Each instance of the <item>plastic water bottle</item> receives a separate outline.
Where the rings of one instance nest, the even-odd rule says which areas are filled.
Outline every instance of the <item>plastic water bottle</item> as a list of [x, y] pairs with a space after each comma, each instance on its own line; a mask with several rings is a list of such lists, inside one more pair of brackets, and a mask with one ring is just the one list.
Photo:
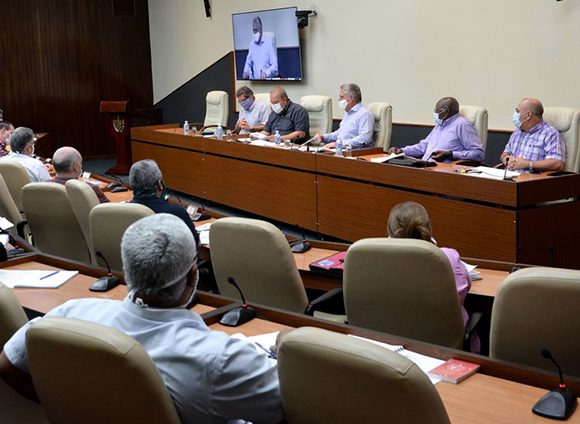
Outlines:
[[335, 156], [343, 157], [343, 144], [342, 140], [338, 139], [336, 143], [335, 152]]
[[276, 146], [276, 147], [280, 147], [281, 141], [281, 137], [278, 129], [277, 131], [276, 129], [274, 139]]
[[190, 130], [189, 124], [187, 120], [184, 123], [183, 127], [183, 131], [184, 135], [188, 135]]
[[215, 135], [218, 140], [222, 140], [223, 138], [223, 129], [221, 125], [218, 125], [218, 126], [215, 132]]
[[351, 144], [347, 143], [346, 145], [346, 149], [345, 156], [348, 157], [352, 157], [352, 148]]

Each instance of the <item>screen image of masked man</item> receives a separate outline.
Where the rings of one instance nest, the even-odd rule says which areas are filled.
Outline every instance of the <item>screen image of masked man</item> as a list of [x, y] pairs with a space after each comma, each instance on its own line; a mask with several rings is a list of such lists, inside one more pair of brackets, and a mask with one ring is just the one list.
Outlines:
[[243, 72], [243, 79], [257, 80], [258, 79], [270, 79], [278, 76], [278, 62], [277, 53], [272, 41], [269, 37], [264, 37], [262, 21], [260, 17], [256, 16], [253, 20], [252, 24], [253, 38], [250, 45]]

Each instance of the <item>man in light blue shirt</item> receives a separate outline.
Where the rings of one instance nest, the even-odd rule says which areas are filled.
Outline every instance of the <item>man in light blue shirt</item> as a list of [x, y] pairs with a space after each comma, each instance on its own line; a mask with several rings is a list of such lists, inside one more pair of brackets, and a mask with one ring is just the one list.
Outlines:
[[235, 126], [234, 131], [237, 131], [241, 134], [247, 134], [251, 132], [260, 132], [263, 130], [271, 111], [270, 107], [264, 103], [257, 101], [252, 90], [246, 86], [241, 86], [236, 92], [236, 96], [241, 107], [239, 114], [239, 118]]
[[45, 182], [52, 181], [49, 172], [53, 170], [52, 164], [46, 165], [34, 157], [36, 138], [34, 133], [31, 129], [24, 127], [20, 127], [15, 129], [9, 140], [11, 152], [2, 158], [2, 160], [10, 160], [19, 162], [25, 169], [30, 178], [31, 182]]
[[317, 134], [316, 138], [318, 142], [326, 142], [325, 149], [334, 149], [338, 139], [342, 140], [344, 145], [349, 145], [354, 149], [358, 149], [366, 147], [371, 147], [373, 144], [374, 117], [362, 103], [362, 96], [361, 91], [358, 85], [353, 83], [347, 83], [340, 86], [338, 104], [340, 108], [345, 110], [345, 114], [340, 124], [339, 129], [331, 133], [325, 134]]
[[257, 80], [260, 79], [269, 79], [278, 76], [278, 60], [276, 50], [272, 40], [268, 37], [264, 37], [262, 21], [260, 17], [256, 16], [253, 20], [252, 26], [253, 34], [253, 38], [250, 45], [243, 72], [243, 79]]

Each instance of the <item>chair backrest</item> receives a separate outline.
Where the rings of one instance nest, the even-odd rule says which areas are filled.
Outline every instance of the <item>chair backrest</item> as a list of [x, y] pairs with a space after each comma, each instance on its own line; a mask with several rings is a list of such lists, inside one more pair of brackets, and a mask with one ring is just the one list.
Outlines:
[[374, 147], [382, 147], [384, 151], [389, 150], [392, 131], [392, 107], [390, 104], [382, 102], [376, 102], [368, 104], [368, 110], [374, 115]]
[[260, 102], [265, 104], [269, 107], [271, 107], [270, 97], [270, 93], [254, 93], [255, 99]]
[[28, 362], [35, 387], [50, 422], [69, 423], [144, 422], [179, 423], [179, 418], [165, 385], [153, 361], [138, 342], [131, 337], [115, 329], [86, 321], [52, 317], [46, 317], [29, 328], [26, 335]]
[[49, 182], [28, 183], [22, 190], [24, 210], [35, 246], [42, 252], [90, 264], [90, 255], [87, 242], [79, 225], [69, 202], [65, 187], [61, 184]]
[[229, 107], [228, 102], [228, 94], [224, 91], [211, 91], [207, 93], [206, 100], [206, 113], [204, 122], [204, 126], [219, 125], [226, 127], [228, 122]]
[[2, 175], [0, 173], [0, 216], [1, 216], [7, 219], [16, 226], [20, 222], [23, 220], [22, 216], [18, 208], [15, 203], [13, 198], [8, 188]]
[[0, 175], [2, 175], [9, 190], [16, 205], [20, 211], [23, 211], [22, 188], [31, 181], [30, 177], [21, 163], [8, 159], [0, 160]]
[[144, 205], [132, 203], [105, 203], [98, 205], [91, 209], [89, 216], [89, 224], [93, 250], [95, 254], [95, 265], [105, 267], [106, 265], [104, 261], [96, 256], [96, 252], [101, 252], [109, 264], [112, 270], [122, 272], [121, 243], [123, 235], [128, 227], [135, 222], [144, 217], [155, 214], [152, 210]]
[[357, 241], [349, 249], [346, 256], [343, 282], [344, 288], [344, 299], [348, 322], [353, 325], [455, 348], [461, 348], [464, 329], [463, 320], [453, 272], [448, 259], [440, 249], [431, 243], [413, 239], [376, 238]]
[[89, 214], [93, 207], [97, 206], [100, 202], [94, 190], [85, 182], [74, 179], [70, 179], [65, 184], [66, 191], [74, 214], [86, 240], [89, 248], [91, 252], [92, 262], [94, 262], [94, 252], [92, 252], [92, 245], [89, 222]]
[[469, 121], [473, 124], [481, 141], [484, 152], [486, 148], [488, 129], [488, 113], [487, 109], [481, 106], [469, 105], [460, 105], [459, 113], [463, 116]]
[[301, 97], [300, 104], [308, 111], [310, 126], [310, 134], [322, 133], [323, 134], [331, 132], [333, 120], [332, 115], [332, 100], [330, 97], [321, 95], [309, 95]]
[[4, 345], [20, 327], [28, 321], [27, 317], [22, 307], [14, 294], [12, 289], [0, 282], [0, 347], [3, 347]]
[[564, 107], [545, 107], [543, 117], [546, 122], [556, 128], [562, 135], [564, 139], [566, 147], [566, 171], [580, 172], [580, 109]]
[[410, 423], [449, 423], [447, 412], [434, 386], [418, 366], [403, 356], [371, 343], [340, 334], [316, 328], [302, 327], [286, 335], [282, 340], [278, 353], [278, 369], [283, 407], [289, 424], [302, 423]]
[[227, 281], [227, 277], [233, 277], [242, 290], [247, 301], [276, 307], [296, 312], [303, 313], [308, 303], [304, 287], [287, 240], [278, 228], [268, 222], [244, 218], [222, 218], [213, 223], [210, 230], [211, 257], [216, 280], [221, 294], [239, 300], [239, 294]]
[[490, 356], [500, 359], [554, 371], [553, 364], [541, 356], [541, 349], [545, 348], [550, 350], [561, 366], [563, 372], [580, 378], [580, 320], [578, 320], [578, 305], [580, 305], [580, 271], [554, 268], [537, 267], [519, 270], [509, 275], [501, 285], [496, 295], [493, 306], [490, 335]]

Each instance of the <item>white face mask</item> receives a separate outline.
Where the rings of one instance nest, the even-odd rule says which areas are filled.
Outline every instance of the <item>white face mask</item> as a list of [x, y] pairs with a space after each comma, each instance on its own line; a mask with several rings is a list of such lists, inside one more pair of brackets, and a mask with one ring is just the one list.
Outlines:
[[[194, 287], [187, 301], [184, 303], [180, 305], [173, 307], [176, 308], [184, 308], [188, 306], [192, 301], [195, 295], [198, 282], [199, 282], [199, 272], [200, 271], [196, 272], [196, 279]], [[187, 285], [186, 288], [187, 290]]]
[[514, 125], [516, 128], [520, 128], [522, 123], [520, 113], [516, 111], [514, 111], [514, 112], [512, 115], [512, 121]]
[[276, 103], [271, 105], [272, 109], [275, 112], [273, 113], [279, 114], [283, 111], [283, 107], [280, 103]]
[[345, 110], [346, 106], [347, 106], [348, 102], [346, 99], [342, 99], [338, 101], [338, 105], [340, 109]]
[[254, 41], [257, 43], [259, 43], [261, 36], [262, 35], [261, 32], [257, 32], [253, 34]]

